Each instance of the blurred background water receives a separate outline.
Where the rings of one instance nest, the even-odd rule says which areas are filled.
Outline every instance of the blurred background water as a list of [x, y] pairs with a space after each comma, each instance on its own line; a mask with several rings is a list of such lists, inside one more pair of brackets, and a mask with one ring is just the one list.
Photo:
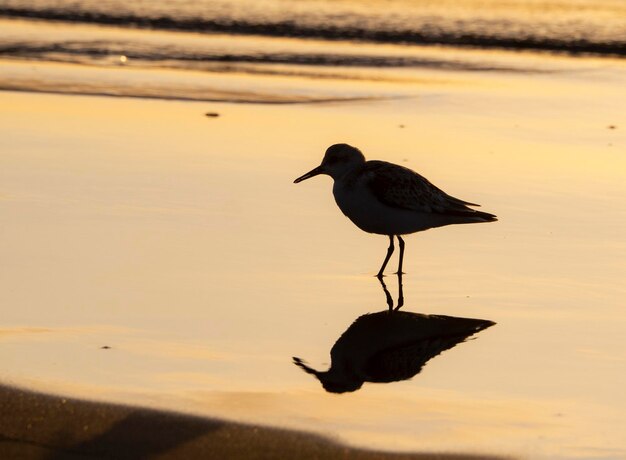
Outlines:
[[[173, 69], [207, 73], [297, 76], [323, 78], [404, 80], [408, 75], [393, 71], [421, 68], [482, 71], [489, 70], [537, 71], [537, 65], [513, 63], [474, 53], [460, 53], [460, 50], [519, 50], [620, 57], [626, 53], [626, 3], [619, 0], [464, 0], [460, 1], [404, 0], [381, 1], [367, 0], [308, 0], [295, 2], [280, 0], [253, 1], [249, 0], [151, 1], [128, 2], [119, 0], [96, 1], [6, 0], [0, 2], [0, 59], [32, 63], [61, 62], [101, 68]], [[190, 99], [238, 100], [223, 94], [203, 94], [203, 86], [189, 80], [184, 85], [163, 82], [164, 76], [142, 78], [133, 86], [127, 82], [135, 77], [124, 74], [123, 82], [102, 73], [83, 73], [80, 77], [54, 74], [46, 68], [32, 73], [31, 68], [5, 65], [0, 77], [0, 89], [11, 89]], [[245, 97], [239, 100], [271, 102], [271, 98]], [[219, 81], [216, 86], [228, 91], [229, 85]], [[349, 98], [363, 95], [345, 94]], [[322, 99], [337, 97], [326, 94]]]
[[331, 39], [345, 39], [408, 44], [443, 44], [520, 49], [543, 49], [556, 51], [595, 52], [602, 54], [624, 54], [626, 41], [626, 4], [619, 0], [415, 0], [309, 0], [294, 2], [283, 0], [263, 0], [135, 1], [109, 0], [103, 1], [5, 0], [0, 8], [1, 16], [102, 24], [130, 27], [198, 32]]

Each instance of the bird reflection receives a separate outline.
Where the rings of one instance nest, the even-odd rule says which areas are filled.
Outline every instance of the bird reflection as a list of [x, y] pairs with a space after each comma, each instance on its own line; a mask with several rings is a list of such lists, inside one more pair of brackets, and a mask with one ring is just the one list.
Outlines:
[[402, 306], [403, 300], [401, 274], [398, 278], [399, 292], [397, 305], [394, 307], [392, 298], [384, 282], [380, 279], [388, 304], [388, 310], [363, 315], [357, 318], [339, 338], [331, 349], [331, 367], [326, 371], [318, 371], [307, 365], [302, 359], [294, 357], [293, 362], [303, 370], [317, 378], [326, 391], [334, 393], [352, 392], [360, 389], [365, 382], [386, 383], [410, 379], [419, 373], [427, 362], [444, 351], [452, 348], [473, 335], [495, 324], [493, 321], [437, 315], [427, 315], [397, 310]]
[[389, 311], [399, 310], [404, 304], [403, 288], [402, 279], [402, 273], [398, 271], [397, 275], [398, 283], [398, 299], [397, 304], [394, 309], [393, 299], [391, 295], [384, 281], [383, 282], [383, 277], [377, 277], [380, 283], [385, 294], [386, 299], [388, 307], [389, 307]]

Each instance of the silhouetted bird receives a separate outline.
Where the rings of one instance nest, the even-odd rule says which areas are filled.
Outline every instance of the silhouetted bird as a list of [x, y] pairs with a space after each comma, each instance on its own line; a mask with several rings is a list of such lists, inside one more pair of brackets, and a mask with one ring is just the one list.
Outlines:
[[334, 179], [333, 194], [337, 204], [344, 214], [363, 231], [389, 236], [390, 242], [385, 259], [377, 275], [381, 276], [394, 250], [394, 235], [398, 239], [400, 250], [398, 273], [402, 272], [404, 246], [403, 235], [452, 224], [491, 222], [497, 220], [495, 215], [475, 210], [469, 207], [478, 205], [455, 198], [445, 193], [416, 172], [401, 166], [382, 161], [366, 161], [364, 155], [356, 148], [346, 144], [334, 144], [327, 149], [321, 165], [293, 181], [297, 183], [320, 174], [327, 174]]

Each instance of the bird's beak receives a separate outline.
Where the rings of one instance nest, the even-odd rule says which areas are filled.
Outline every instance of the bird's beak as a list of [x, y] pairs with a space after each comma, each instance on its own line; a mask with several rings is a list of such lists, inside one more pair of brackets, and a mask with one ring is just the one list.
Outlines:
[[319, 376], [320, 372], [306, 365], [302, 359], [295, 357], [293, 357], [293, 363], [299, 367], [304, 371], [309, 374], [316, 375], [314, 376]]
[[325, 172], [321, 165], [301, 176], [296, 179], [295, 179], [294, 183], [298, 183], [305, 180]]

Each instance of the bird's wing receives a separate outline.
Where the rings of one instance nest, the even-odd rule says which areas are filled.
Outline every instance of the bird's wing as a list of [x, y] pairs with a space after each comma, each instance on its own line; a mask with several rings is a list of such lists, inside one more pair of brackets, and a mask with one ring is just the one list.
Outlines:
[[426, 178], [407, 168], [382, 161], [368, 161], [364, 166], [362, 174], [366, 184], [374, 195], [382, 202], [392, 207], [422, 212], [435, 212], [439, 213], [458, 212], [476, 212], [466, 206], [479, 206], [456, 198], [447, 194], [431, 183]]

